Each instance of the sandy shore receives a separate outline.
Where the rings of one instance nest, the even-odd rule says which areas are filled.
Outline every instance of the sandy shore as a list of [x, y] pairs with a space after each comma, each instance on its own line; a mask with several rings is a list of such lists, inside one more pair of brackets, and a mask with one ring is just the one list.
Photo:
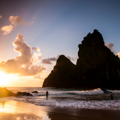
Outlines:
[[97, 110], [91, 109], [93, 110], [88, 109], [84, 109], [66, 108], [57, 108], [51, 107], [35, 106], [37, 105], [22, 102], [10, 100], [0, 100], [0, 120], [119, 120], [120, 118], [120, 110]]

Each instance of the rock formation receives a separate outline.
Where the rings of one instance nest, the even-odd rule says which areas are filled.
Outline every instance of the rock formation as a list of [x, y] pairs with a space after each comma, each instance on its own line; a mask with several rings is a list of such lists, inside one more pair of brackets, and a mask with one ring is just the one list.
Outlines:
[[34, 91], [31, 93], [38, 93], [38, 91]]
[[17, 96], [33, 96], [33, 95], [27, 92], [18, 92], [14, 95]]
[[[89, 33], [88, 34], [79, 45], [78, 58], [76, 65], [77, 66], [72, 65], [73, 64], [68, 60], [67, 59], [64, 63], [65, 59], [62, 60], [62, 66], [59, 62], [60, 58], [58, 59], [57, 63], [52, 72], [45, 80], [43, 84], [43, 87], [54, 87], [58, 88], [59, 87], [74, 88], [85, 89], [83, 90], [90, 89], [98, 88], [105, 89], [120, 89], [120, 60], [117, 56], [112, 53], [110, 49], [105, 46], [103, 38], [101, 34], [96, 30], [92, 33], [93, 34]], [[68, 64], [71, 64], [71, 67], [70, 68]], [[66, 72], [62, 72], [61, 70], [65, 71]], [[70, 69], [69, 73], [67, 70], [69, 70]], [[67, 67], [66, 65], [67, 63]], [[74, 72], [73, 70], [74, 68]]]
[[99, 88], [116, 89], [120, 89], [120, 62], [119, 58], [112, 53], [104, 44], [103, 38], [101, 34], [96, 30], [94, 30], [94, 31], [91, 35], [90, 33], [86, 36], [82, 42], [82, 44], [79, 44], [79, 50], [78, 54], [79, 60], [78, 58], [76, 68], [74, 74], [74, 78], [77, 82], [76, 85], [82, 89], [88, 89]]
[[5, 88], [0, 88], [0, 98], [3, 97], [16, 96], [16, 97], [19, 96], [31, 96], [33, 95], [27, 92], [18, 92], [16, 93], [12, 92], [4, 87]]
[[63, 88], [70, 88], [74, 86], [72, 86], [72, 82], [73, 82], [71, 78], [72, 78], [72, 74], [75, 67], [75, 65], [67, 58], [63, 55], [59, 56], [59, 57], [55, 66], [54, 67], [54, 68], [46, 79], [44, 80], [43, 87], [48, 87]]
[[0, 97], [3, 97], [14, 96], [14, 93], [9, 90], [5, 88], [0, 88]]

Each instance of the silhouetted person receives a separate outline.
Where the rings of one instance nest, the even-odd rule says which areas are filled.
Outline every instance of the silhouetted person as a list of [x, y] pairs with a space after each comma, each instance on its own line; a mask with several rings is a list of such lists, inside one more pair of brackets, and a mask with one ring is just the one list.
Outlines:
[[111, 101], [113, 99], [113, 95], [112, 92], [110, 93]]
[[48, 99], [48, 95], [49, 95], [48, 91], [46, 91], [46, 99]]

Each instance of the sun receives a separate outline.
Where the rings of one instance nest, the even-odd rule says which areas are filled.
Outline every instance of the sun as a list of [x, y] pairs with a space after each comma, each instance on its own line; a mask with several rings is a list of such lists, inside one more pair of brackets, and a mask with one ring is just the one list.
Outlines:
[[3, 73], [5, 72], [0, 71], [0, 87], [4, 87], [9, 85], [9, 80], [11, 79], [11, 75], [7, 74]]

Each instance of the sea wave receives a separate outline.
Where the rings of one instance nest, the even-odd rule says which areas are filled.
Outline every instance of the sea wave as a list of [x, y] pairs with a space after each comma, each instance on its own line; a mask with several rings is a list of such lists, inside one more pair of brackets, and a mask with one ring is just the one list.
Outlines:
[[[12, 100], [21, 101], [34, 104], [40, 106], [60, 107], [64, 108], [65, 107], [74, 108], [91, 109], [105, 109], [116, 110], [120, 110], [120, 90], [112, 91], [114, 95], [114, 99], [112, 100], [110, 99], [110, 95], [108, 94], [104, 94], [102, 90], [98, 88], [98, 89], [93, 90], [89, 91], [85, 91], [75, 90], [69, 89], [71, 90], [63, 89], [56, 89], [38, 88], [9, 88], [9, 90], [16, 92], [16, 91], [29, 92], [34, 96], [24, 96], [14, 97], [0, 98], [3, 99], [8, 99]], [[46, 91], [49, 91], [49, 95], [48, 99], [46, 99]], [[32, 93], [32, 91], [38, 91], [38, 93]]]

